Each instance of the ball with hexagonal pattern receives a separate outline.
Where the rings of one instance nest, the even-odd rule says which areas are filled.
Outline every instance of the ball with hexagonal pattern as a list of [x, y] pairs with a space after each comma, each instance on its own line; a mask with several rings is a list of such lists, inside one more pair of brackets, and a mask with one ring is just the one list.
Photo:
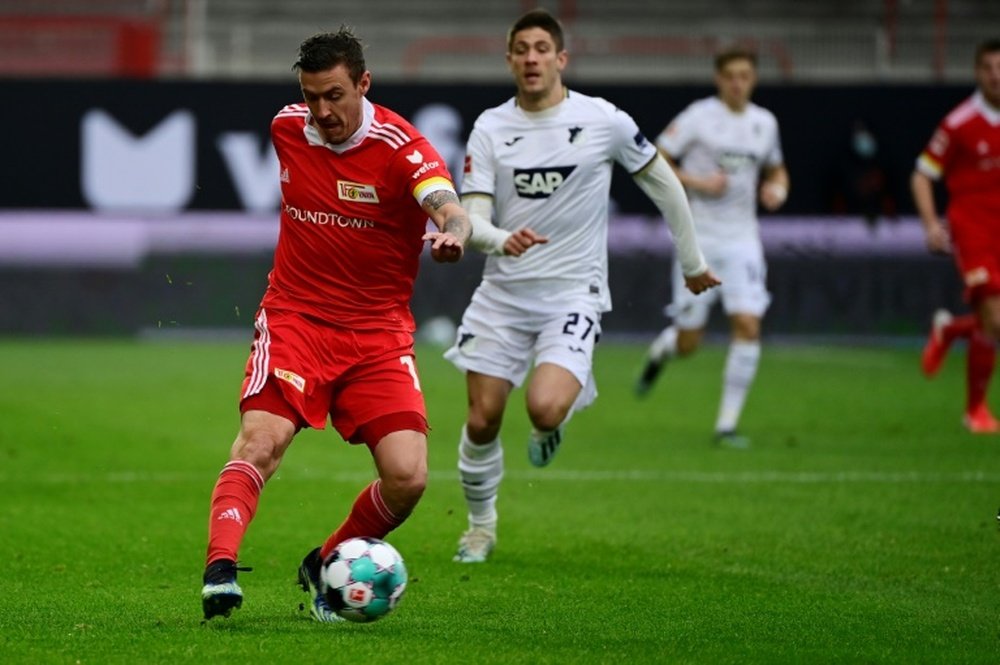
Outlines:
[[395, 609], [405, 590], [408, 578], [404, 562], [398, 551], [391, 545], [379, 539], [366, 537], [350, 538], [339, 544], [324, 561], [321, 573], [321, 587], [328, 603], [333, 610], [346, 619], [357, 622], [371, 622], [386, 616]]

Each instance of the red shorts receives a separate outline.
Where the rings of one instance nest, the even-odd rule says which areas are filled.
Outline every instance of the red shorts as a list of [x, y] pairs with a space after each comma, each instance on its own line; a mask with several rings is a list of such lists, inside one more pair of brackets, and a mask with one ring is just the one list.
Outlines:
[[255, 337], [247, 364], [241, 394], [240, 411], [263, 410], [289, 419], [299, 428], [307, 426], [323, 430], [328, 416], [332, 425], [346, 441], [375, 445], [385, 434], [406, 429], [427, 432], [426, 409], [417, 374], [411, 333], [379, 330], [354, 330], [337, 327], [298, 313], [263, 308], [257, 312]]
[[955, 257], [965, 288], [965, 297], [972, 305], [976, 305], [987, 297], [1000, 295], [1000, 236], [981, 220], [967, 219], [957, 216], [949, 216], [949, 222]]

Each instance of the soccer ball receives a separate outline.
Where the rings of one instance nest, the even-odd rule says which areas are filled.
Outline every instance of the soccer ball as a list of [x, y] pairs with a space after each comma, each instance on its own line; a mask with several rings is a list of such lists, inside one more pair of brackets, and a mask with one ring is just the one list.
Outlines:
[[377, 620], [389, 614], [399, 602], [406, 588], [407, 572], [402, 557], [394, 547], [378, 538], [358, 537], [346, 540], [339, 544], [324, 561], [321, 572], [321, 589], [330, 607], [343, 618], [357, 622], [369, 622]]

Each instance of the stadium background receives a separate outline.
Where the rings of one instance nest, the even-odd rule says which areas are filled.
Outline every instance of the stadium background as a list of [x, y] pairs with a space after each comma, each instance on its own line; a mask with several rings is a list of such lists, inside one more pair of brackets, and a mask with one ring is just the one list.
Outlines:
[[[996, 663], [1000, 650], [997, 503], [1000, 471], [996, 438], [968, 434], [960, 425], [965, 367], [958, 349], [932, 383], [919, 377], [919, 348], [932, 307], [959, 298], [950, 259], [927, 257], [904, 184], [915, 155], [942, 113], [972, 90], [971, 49], [1000, 23], [996, 0], [683, 1], [543, 1], [566, 19], [574, 55], [569, 81], [620, 102], [651, 136], [694, 95], [710, 94], [711, 50], [739, 39], [761, 47], [763, 82], [757, 98], [780, 114], [794, 187], [788, 209], [763, 219], [776, 302], [765, 324], [765, 356], [740, 426], [754, 444], [741, 451], [710, 445], [725, 344], [708, 344], [695, 360], [673, 364], [648, 399], [636, 400], [631, 387], [667, 292], [666, 235], [626, 176], [617, 178], [611, 252], [616, 308], [604, 326], [616, 336], [648, 331], [636, 341], [603, 343], [594, 367], [601, 393], [597, 405], [576, 415], [556, 465], [531, 468], [522, 447], [531, 428], [519, 393], [504, 419], [507, 471], [500, 497], [503, 536], [491, 564], [472, 570], [451, 561], [466, 515], [453, 452], [466, 411], [465, 385], [437, 348], [419, 345], [420, 375], [432, 420], [428, 487], [419, 509], [390, 539], [405, 556], [414, 582], [399, 612], [382, 623], [326, 629], [309, 621], [293, 578], [302, 554], [326, 534], [373, 472], [370, 456], [341, 444], [330, 431], [304, 430], [272, 480], [240, 554], [254, 572], [240, 576], [248, 601], [233, 619], [203, 622], [199, 601], [208, 497], [237, 425], [236, 396], [276, 230], [274, 167], [268, 162], [267, 126], [276, 109], [299, 96], [289, 64], [303, 35], [349, 22], [368, 40], [375, 98], [406, 111], [442, 144], [461, 144], [474, 113], [512, 93], [501, 57], [504, 29], [529, 4], [519, 1], [275, 0], [0, 0], [0, 90], [5, 126], [0, 207], [0, 406], [0, 663], [429, 663], [741, 663]], [[853, 121], [863, 114], [877, 130], [899, 219], [878, 214], [873, 225], [831, 195]], [[462, 306], [479, 274], [471, 256], [466, 266], [425, 265], [415, 306], [421, 319]]]
[[[369, 97], [404, 113], [427, 134], [457, 171], [465, 138], [477, 113], [508, 98], [512, 89], [502, 58], [504, 32], [514, 16], [536, 4], [511, 0], [468, 3], [447, 0], [360, 2], [229, 0], [118, 0], [0, 1], [0, 118], [12, 131], [4, 140], [7, 165], [0, 203], [0, 333], [80, 335], [247, 329], [262, 289], [276, 232], [277, 187], [267, 129], [275, 110], [299, 97], [290, 63], [303, 36], [347, 22], [365, 39], [375, 83]], [[781, 215], [762, 216], [774, 302], [765, 330], [772, 335], [904, 336], [920, 334], [933, 307], [962, 308], [959, 285], [950, 259], [927, 256], [907, 188], [911, 164], [941, 116], [972, 90], [972, 47], [1000, 23], [1000, 4], [970, 0], [901, 0], [797, 3], [789, 0], [677, 2], [563, 0], [541, 4], [562, 16], [570, 37], [569, 85], [606, 97], [630, 112], [650, 138], [692, 99], [711, 93], [711, 53], [723, 44], [743, 43], [759, 50], [761, 81], [755, 100], [777, 113], [793, 190]], [[669, 243], [664, 225], [629, 178], [619, 171], [612, 193], [616, 212], [611, 229], [613, 311], [604, 324], [610, 334], [648, 333], [660, 327], [669, 290]], [[457, 320], [477, 281], [482, 258], [474, 257], [457, 271], [425, 263], [413, 306], [419, 322], [443, 314]], [[863, 210], [854, 198], [858, 165], [851, 154], [852, 127], [863, 121], [878, 141], [875, 208]]]

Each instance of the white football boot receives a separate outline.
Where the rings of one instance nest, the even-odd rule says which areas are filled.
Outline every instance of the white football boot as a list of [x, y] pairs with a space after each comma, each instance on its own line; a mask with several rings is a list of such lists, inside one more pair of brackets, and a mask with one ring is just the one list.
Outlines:
[[487, 560], [495, 545], [496, 541], [495, 532], [482, 527], [472, 527], [463, 533], [459, 541], [459, 548], [452, 561], [464, 563], [481, 563]]

